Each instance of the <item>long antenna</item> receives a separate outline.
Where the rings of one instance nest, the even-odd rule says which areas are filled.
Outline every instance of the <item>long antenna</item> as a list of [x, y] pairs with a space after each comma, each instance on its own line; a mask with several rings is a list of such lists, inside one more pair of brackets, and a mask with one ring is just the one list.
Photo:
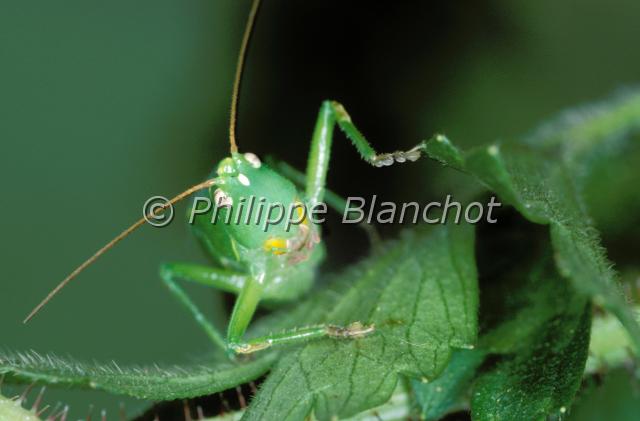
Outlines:
[[229, 127], [230, 153], [236, 153], [238, 150], [236, 139], [236, 125], [238, 105], [238, 100], [245, 59], [248, 46], [258, 9], [260, 4], [260, 0], [254, 0], [250, 12], [243, 36], [241, 47], [238, 57], [231, 100], [231, 107]]
[[73, 279], [93, 263], [108, 250], [112, 248], [118, 243], [140, 227], [149, 219], [153, 219], [169, 207], [182, 200], [195, 192], [209, 187], [217, 183], [216, 179], [210, 179], [195, 185], [187, 189], [170, 200], [157, 207], [154, 211], [145, 215], [106, 244], [80, 265], [74, 270], [62, 281], [34, 308], [24, 320], [23, 323], [26, 323], [34, 317], [49, 301]]

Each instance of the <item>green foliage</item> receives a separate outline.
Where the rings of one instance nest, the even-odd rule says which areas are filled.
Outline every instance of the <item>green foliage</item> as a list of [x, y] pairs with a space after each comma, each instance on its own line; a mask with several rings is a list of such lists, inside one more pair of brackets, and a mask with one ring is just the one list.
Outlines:
[[559, 315], [550, 324], [531, 344], [531, 348], [518, 353], [512, 359], [502, 362], [493, 370], [479, 377], [475, 386], [471, 405], [474, 420], [544, 420], [550, 414], [564, 414], [568, 409], [579, 386], [587, 355], [590, 320], [590, 306], [584, 306], [567, 309], [567, 313]]
[[7, 374], [6, 382], [41, 382], [53, 385], [79, 387], [104, 390], [112, 393], [129, 395], [138, 398], [158, 400], [168, 400], [193, 397], [222, 391], [255, 379], [268, 370], [274, 359], [275, 354], [266, 354], [255, 360], [246, 363], [234, 364], [227, 360], [203, 362], [199, 364], [176, 366], [164, 366], [156, 365], [145, 367], [121, 367], [114, 361], [110, 364], [86, 363], [50, 355], [41, 355], [33, 351], [24, 353], [0, 353], [0, 375]]
[[[587, 357], [591, 319], [591, 307], [583, 296], [576, 294], [549, 265], [542, 270], [535, 267], [527, 281], [511, 283], [520, 287], [511, 293], [516, 295], [515, 301], [525, 306], [504, 323], [486, 336], [484, 341], [488, 348], [492, 348], [495, 342], [499, 342], [504, 350], [510, 352], [478, 377], [474, 386], [471, 404], [474, 420], [544, 420], [549, 414], [566, 412], [580, 384]], [[514, 321], [532, 325], [526, 329], [518, 329]], [[526, 323], [523, 315], [532, 316]], [[505, 342], [510, 343], [509, 349], [504, 349]]]
[[543, 254], [534, 252], [513, 263], [513, 271], [485, 281], [486, 291], [480, 306], [485, 309], [481, 318], [483, 333], [479, 340], [479, 348], [457, 354], [441, 377], [431, 384], [413, 383], [417, 401], [426, 419], [436, 419], [471, 400], [474, 420], [525, 420], [543, 419], [549, 414], [567, 410], [576, 392], [583, 374], [589, 343], [589, 330], [591, 319], [591, 309], [585, 297], [574, 292], [570, 285], [563, 280], [554, 268], [550, 258], [543, 255], [548, 246], [544, 240], [541, 248], [532, 237], [531, 250], [541, 249]]
[[457, 408], [464, 408], [470, 384], [476, 375], [476, 371], [485, 359], [485, 352], [478, 350], [461, 350], [454, 353], [445, 371], [434, 382], [423, 382], [419, 380], [413, 380], [412, 384], [417, 403], [425, 420], [436, 420]]
[[361, 340], [338, 342], [330, 340], [315, 341], [288, 354], [279, 360], [243, 419], [250, 420], [276, 419], [281, 420], [302, 420], [313, 408], [317, 418], [322, 420], [349, 416], [387, 401], [396, 387], [399, 373], [430, 379], [436, 378], [445, 367], [453, 348], [470, 348], [475, 344], [477, 323], [477, 286], [473, 248], [473, 230], [468, 226], [447, 226], [407, 233], [380, 255], [374, 256], [334, 281], [337, 286], [350, 285], [343, 293], [328, 290], [321, 299], [327, 311], [316, 322], [346, 323], [355, 320], [376, 324], [376, 334]]
[[[517, 221], [526, 228], [511, 239], [497, 238], [507, 252], [500, 255], [487, 240], [514, 226], [483, 226], [492, 233], [477, 240], [471, 226], [420, 227], [408, 230], [360, 263], [338, 274], [302, 301], [258, 320], [250, 330], [250, 336], [258, 336], [292, 327], [326, 323], [345, 325], [355, 321], [375, 325], [375, 334], [355, 340], [324, 339], [261, 353], [236, 363], [218, 360], [173, 367], [160, 366], [121, 368], [115, 362], [105, 365], [84, 363], [33, 353], [0, 353], [0, 374], [7, 374], [7, 382], [35, 382], [96, 389], [148, 399], [166, 400], [198, 396], [228, 389], [270, 372], [246, 411], [227, 415], [231, 419], [301, 420], [310, 415], [322, 420], [366, 415], [374, 407], [378, 414], [404, 414], [415, 409], [426, 419], [437, 419], [456, 409], [470, 409], [474, 420], [536, 420], [568, 413], [583, 378], [590, 340], [592, 353], [588, 373], [599, 371], [603, 364], [625, 364], [630, 358], [626, 348], [632, 344], [640, 350], [640, 330], [633, 309], [627, 304], [589, 213], [594, 206], [598, 215], [605, 215], [605, 207], [584, 196], [607, 188], [594, 175], [612, 171], [608, 159], [634, 148], [632, 138], [640, 123], [640, 94], [633, 93], [603, 104], [571, 112], [519, 142], [509, 142], [460, 151], [441, 135], [425, 145], [429, 156], [472, 177], [533, 224]], [[493, 263], [507, 261], [482, 274], [479, 294], [476, 254]], [[598, 314], [590, 337], [593, 302], [616, 316], [620, 323]], [[625, 163], [626, 186], [632, 185], [632, 162]], [[608, 222], [620, 231], [628, 219]], [[616, 202], [613, 192], [606, 192], [612, 203], [630, 203], [628, 198]], [[525, 253], [517, 252], [517, 244], [524, 245]], [[535, 223], [550, 227], [540, 231]]]
[[513, 206], [527, 219], [535, 223], [549, 225], [557, 265], [562, 275], [570, 280], [578, 291], [585, 293], [617, 316], [630, 333], [636, 348], [640, 350], [640, 328], [618, 288], [616, 276], [600, 244], [599, 236], [592, 224], [581, 194], [582, 181], [597, 160], [599, 151], [629, 139], [628, 133], [640, 125], [640, 94], [627, 95], [612, 102], [569, 113], [558, 121], [543, 127], [536, 135], [521, 143], [492, 144], [462, 153], [449, 143], [435, 140], [428, 143], [427, 150], [430, 156], [453, 167], [470, 173], [507, 203]]
[[[277, 313], [256, 327], [255, 332], [274, 331], [287, 327], [324, 322], [347, 324], [355, 320], [376, 325], [376, 334], [356, 341], [318, 340], [285, 355], [279, 360], [246, 417], [250, 419], [296, 419], [308, 413], [314, 405], [320, 419], [327, 419], [334, 415], [351, 415], [386, 402], [394, 391], [399, 372], [434, 379], [446, 366], [452, 348], [469, 348], [475, 344], [477, 332], [477, 283], [473, 250], [473, 229], [468, 226], [450, 226], [405, 233], [400, 240], [388, 244], [384, 251], [337, 277], [329, 288], [290, 310]], [[0, 355], [0, 373], [10, 373], [10, 380], [39, 381], [53, 384], [90, 387], [147, 399], [165, 400], [210, 394], [254, 379], [266, 371], [277, 355], [271, 352], [245, 364], [218, 363], [188, 367], [120, 368], [115, 362], [109, 365], [94, 365], [33, 353]]]

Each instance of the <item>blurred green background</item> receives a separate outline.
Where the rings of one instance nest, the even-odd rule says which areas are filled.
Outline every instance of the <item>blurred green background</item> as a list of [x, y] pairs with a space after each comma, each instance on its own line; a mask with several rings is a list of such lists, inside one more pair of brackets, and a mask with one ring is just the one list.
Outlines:
[[[202, 261], [203, 256], [184, 225], [179, 222], [160, 230], [145, 227], [84, 274], [27, 327], [20, 323], [25, 315], [66, 273], [138, 216], [144, 199], [156, 194], [171, 195], [201, 179], [226, 153], [228, 107], [234, 64], [250, 2], [236, 0], [67, 2], [0, 0], [0, 142], [1, 217], [0, 348], [20, 350], [32, 349], [89, 359], [127, 363], [180, 362], [208, 351], [208, 341], [158, 281], [158, 263], [173, 260]], [[312, 128], [321, 99], [332, 98], [344, 103], [357, 124], [379, 150], [406, 148], [440, 130], [462, 146], [519, 135], [563, 108], [604, 97], [619, 88], [636, 84], [640, 76], [640, 3], [634, 0], [595, 1], [364, 2], [264, 0], [251, 46], [241, 100], [238, 133], [241, 150], [276, 155], [304, 168]], [[340, 135], [335, 142], [329, 184], [343, 195], [377, 194], [389, 199], [432, 200], [438, 193], [438, 165], [426, 163], [375, 170], [362, 163]], [[325, 270], [332, 270], [366, 252], [366, 242], [358, 231], [332, 223], [326, 236], [331, 256]], [[50, 391], [46, 400], [70, 402], [75, 416], [84, 416], [90, 403], [114, 411], [122, 400], [132, 412], [143, 404], [90, 392]], [[211, 293], [195, 296], [209, 314], [220, 314], [224, 304]]]

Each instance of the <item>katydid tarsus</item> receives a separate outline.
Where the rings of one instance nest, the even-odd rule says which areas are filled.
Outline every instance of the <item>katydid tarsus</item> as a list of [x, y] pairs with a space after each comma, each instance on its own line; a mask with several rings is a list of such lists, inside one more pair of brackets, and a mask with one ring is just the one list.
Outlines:
[[[230, 357], [236, 354], [250, 353], [280, 344], [293, 344], [324, 337], [339, 339], [356, 339], [375, 332], [375, 326], [356, 320], [346, 326], [324, 325], [306, 326], [257, 338], [245, 339], [245, 333], [261, 300], [282, 302], [295, 300], [309, 290], [325, 251], [320, 239], [320, 226], [306, 219], [299, 224], [285, 228], [286, 221], [271, 225], [268, 230], [261, 229], [260, 224], [213, 224], [210, 217], [196, 218], [192, 226], [194, 233], [215, 265], [211, 267], [187, 263], [174, 263], [161, 265], [160, 276], [169, 289], [188, 310], [214, 344], [227, 352]], [[232, 212], [233, 204], [251, 196], [265, 198], [267, 203], [279, 203], [286, 207], [301, 203], [310, 207], [327, 200], [328, 205], [342, 211], [343, 200], [325, 188], [334, 128], [338, 126], [365, 161], [377, 167], [419, 159], [424, 150], [426, 142], [422, 142], [410, 150], [378, 154], [352, 122], [344, 107], [336, 101], [323, 101], [313, 133], [306, 172], [303, 176], [284, 164], [270, 168], [253, 153], [239, 153], [235, 133], [238, 97], [247, 47], [260, 1], [254, 0], [251, 9], [239, 53], [233, 88], [229, 129], [230, 156], [223, 159], [206, 180], [187, 189], [156, 210], [142, 218], [113, 239], [65, 278], [26, 318], [26, 323], [56, 294], [83, 270], [118, 242], [145, 223], [148, 217], [156, 217], [174, 204], [194, 194], [212, 200], [213, 211]], [[209, 322], [181, 287], [177, 281], [195, 282], [236, 294], [237, 298], [230, 318], [226, 336]]]

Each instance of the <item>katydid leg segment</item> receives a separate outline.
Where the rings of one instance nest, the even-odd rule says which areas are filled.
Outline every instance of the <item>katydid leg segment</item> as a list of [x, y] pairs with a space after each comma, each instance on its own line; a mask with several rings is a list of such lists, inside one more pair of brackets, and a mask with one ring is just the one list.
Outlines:
[[322, 103], [312, 138], [311, 151], [308, 162], [307, 170], [306, 193], [310, 204], [321, 202], [324, 196], [326, 181], [326, 176], [328, 169], [334, 128], [337, 124], [365, 161], [377, 167], [388, 166], [396, 162], [415, 161], [419, 159], [424, 148], [424, 141], [408, 151], [398, 151], [391, 153], [378, 154], [354, 124], [342, 104], [327, 100]]
[[[226, 349], [226, 343], [224, 337], [212, 323], [208, 321], [203, 313], [183, 289], [178, 284], [174, 278], [174, 274], [167, 266], [169, 265], [163, 265], [161, 268], [160, 275], [162, 280], [168, 288], [171, 293], [175, 296], [180, 303], [182, 303], [191, 314], [196, 322], [205, 332], [211, 341], [217, 346], [223, 349]], [[182, 279], [193, 280], [184, 276], [183, 274]]]

